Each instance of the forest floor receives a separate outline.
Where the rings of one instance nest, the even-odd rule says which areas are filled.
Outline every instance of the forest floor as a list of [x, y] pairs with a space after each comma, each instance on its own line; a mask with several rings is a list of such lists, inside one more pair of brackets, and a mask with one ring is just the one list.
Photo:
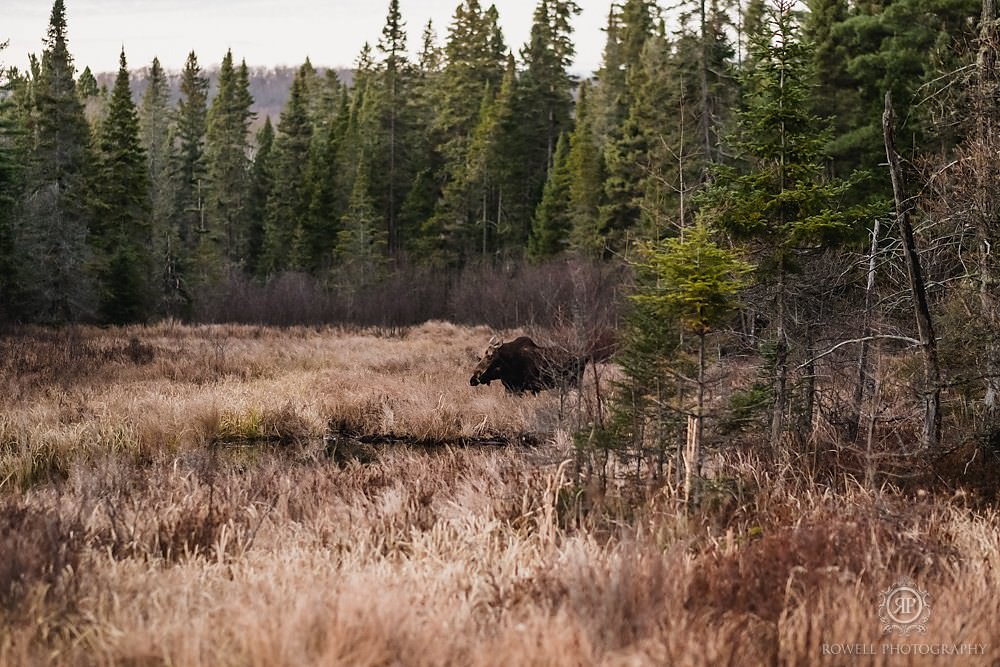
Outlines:
[[[602, 407], [591, 376], [582, 393], [507, 396], [499, 385], [471, 388], [467, 379], [491, 331], [436, 322], [400, 331], [164, 325], [145, 328], [20, 330], [0, 337], [0, 665], [631, 665], [1000, 664], [1000, 520], [995, 499], [951, 485], [867, 483], [848, 473], [817, 476], [791, 459], [768, 460], [738, 446], [716, 452], [700, 508], [686, 513], [675, 485], [611, 460], [600, 476], [579, 465], [571, 434], [580, 417]], [[910, 631], [883, 631], [888, 618]], [[598, 373], [606, 394], [612, 366]]]

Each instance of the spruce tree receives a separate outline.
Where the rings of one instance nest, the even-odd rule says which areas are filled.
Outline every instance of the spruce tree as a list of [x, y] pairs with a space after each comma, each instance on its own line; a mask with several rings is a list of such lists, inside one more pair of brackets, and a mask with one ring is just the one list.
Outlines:
[[101, 93], [96, 79], [88, 66], [86, 66], [80, 76], [77, 85], [77, 90], [81, 100], [85, 102], [89, 98], [96, 97]]
[[378, 48], [383, 57], [381, 65], [380, 107], [379, 114], [384, 143], [383, 155], [380, 161], [384, 166], [384, 206], [389, 254], [396, 254], [400, 246], [400, 237], [398, 216], [401, 196], [400, 192], [411, 177], [408, 167], [404, 141], [408, 119], [406, 115], [405, 99], [410, 78], [410, 68], [406, 58], [406, 39], [405, 26], [399, 10], [399, 0], [391, 0]]
[[816, 108], [835, 122], [836, 134], [830, 139], [835, 172], [848, 175], [855, 169], [865, 169], [883, 176], [867, 186], [878, 194], [889, 194], [889, 179], [884, 177], [881, 121], [885, 91], [890, 91], [901, 121], [897, 134], [900, 146], [945, 153], [960, 140], [961, 112], [967, 105], [958, 95], [962, 88], [953, 84], [968, 60], [967, 45], [975, 41], [976, 21], [980, 4], [977, 0], [905, 0], [852, 4], [845, 13], [836, 3], [815, 1], [811, 6], [817, 13], [808, 19], [809, 33], [817, 44], [816, 63], [820, 70], [820, 93], [834, 104]]
[[266, 206], [261, 264], [257, 270], [263, 275], [272, 275], [295, 267], [297, 256], [301, 259], [302, 251], [295, 252], [297, 238], [300, 249], [302, 242], [302, 224], [308, 217], [310, 200], [307, 180], [305, 176], [312, 136], [312, 129], [307, 108], [308, 103], [306, 79], [308, 72], [307, 68], [300, 67], [293, 82], [289, 99], [281, 115], [274, 143], [271, 175], [272, 185]]
[[554, 158], [554, 166], [549, 172], [541, 200], [538, 205], [527, 247], [528, 255], [533, 258], [540, 259], [551, 257], [563, 251], [567, 246], [572, 225], [570, 192], [572, 179], [569, 160], [569, 144], [565, 134], [559, 137]]
[[744, 277], [753, 267], [739, 259], [736, 253], [717, 244], [710, 229], [702, 221], [678, 236], [657, 244], [648, 244], [643, 249], [642, 271], [653, 277], [653, 281], [644, 283], [631, 298], [658, 319], [671, 324], [667, 327], [693, 335], [693, 346], [683, 344], [673, 350], [673, 358], [688, 352], [685, 347], [694, 347], [696, 373], [693, 384], [694, 406], [684, 403], [671, 406], [672, 411], [688, 414], [686, 445], [683, 452], [685, 497], [689, 505], [695, 502], [700, 478], [701, 450], [706, 412], [707, 366], [706, 339], [735, 307], [737, 295], [744, 285]]
[[339, 172], [337, 166], [338, 157], [349, 122], [349, 107], [345, 96], [337, 107], [339, 111], [330, 123], [314, 129], [310, 143], [306, 168], [303, 177], [306, 183], [307, 212], [296, 232], [292, 263], [296, 267], [315, 274], [329, 269], [332, 259], [331, 252], [345, 204], [341, 198], [342, 182], [348, 175]]
[[567, 165], [569, 172], [569, 211], [571, 226], [569, 241], [570, 248], [584, 256], [599, 257], [604, 250], [604, 242], [599, 229], [599, 212], [603, 179], [603, 158], [596, 134], [590, 84], [585, 80], [580, 86], [576, 108], [576, 123], [569, 137], [569, 152], [567, 158]]
[[525, 144], [542, 155], [537, 160], [543, 177], [552, 163], [555, 145], [560, 135], [569, 129], [572, 109], [572, 89], [576, 80], [569, 72], [575, 53], [572, 37], [571, 17], [580, 13], [580, 7], [571, 0], [540, 0], [535, 9], [529, 41], [521, 51], [525, 69], [521, 83], [521, 121], [531, 139]]
[[172, 209], [172, 232], [170, 237], [178, 239], [176, 245], [171, 245], [166, 263], [170, 314], [184, 316], [192, 303], [191, 285], [195, 252], [205, 225], [207, 187], [205, 165], [205, 137], [206, 133], [208, 80], [203, 74], [195, 53], [191, 52], [188, 56], [180, 80], [180, 99], [176, 112], [175, 146], [173, 150], [171, 170], [174, 201]]
[[[604, 144], [606, 172], [604, 203], [601, 210], [602, 234], [607, 236], [612, 247], [621, 248], [629, 231], [639, 220], [642, 170], [637, 153], [644, 153], [651, 138], [634, 117], [634, 104], [636, 95], [646, 76], [643, 66], [643, 56], [648, 53], [647, 44], [654, 36], [654, 20], [655, 6], [647, 0], [628, 0], [622, 7], [615, 32], [617, 40], [614, 50], [615, 57], [620, 63], [621, 74], [615, 74], [609, 81], [616, 87], [602, 93], [602, 100], [607, 106], [604, 110], [607, 138]], [[632, 123], [627, 122], [632, 113]], [[650, 48], [662, 48], [655, 45]]]
[[497, 54], [497, 41], [502, 42], [494, 17], [481, 9], [478, 0], [467, 0], [456, 8], [445, 49], [446, 64], [439, 79], [437, 113], [433, 126], [442, 134], [443, 143], [441, 150], [447, 162], [446, 169], [449, 178], [456, 177], [465, 159], [470, 135], [478, 121], [484, 84], [489, 84], [492, 90], [498, 90], [505, 69], [506, 51]]
[[508, 141], [516, 134], [514, 111], [516, 88], [516, 66], [511, 53], [499, 93], [495, 92], [489, 80], [483, 84], [477, 122], [468, 138], [463, 166], [445, 184], [432, 216], [422, 226], [423, 243], [421, 250], [432, 262], [440, 264], [455, 264], [478, 252], [484, 255], [502, 245], [519, 244], [523, 247], [529, 228], [514, 229], [509, 223], [508, 206], [514, 187], [511, 183], [511, 161], [519, 159], [516, 147]]
[[759, 267], [756, 277], [772, 294], [770, 351], [773, 364], [771, 442], [774, 447], [782, 440], [788, 408], [791, 311], [789, 302], [790, 282], [798, 271], [805, 252], [815, 244], [831, 249], [860, 233], [859, 221], [867, 211], [845, 207], [842, 200], [855, 184], [844, 180], [826, 180], [824, 172], [824, 149], [828, 137], [820, 120], [810, 113], [811, 50], [803, 41], [793, 13], [794, 0], [780, 0], [764, 14], [767, 30], [752, 39], [750, 57], [758, 64], [744, 75], [745, 106], [738, 114], [739, 138], [734, 144], [750, 167], [746, 174], [725, 166], [716, 167], [712, 187], [705, 192], [702, 200], [707, 218], [753, 250]]
[[86, 269], [89, 258], [87, 235], [91, 220], [88, 193], [88, 178], [92, 161], [90, 147], [90, 130], [75, 86], [73, 61], [68, 49], [65, 9], [63, 0], [54, 0], [46, 42], [32, 90], [34, 102], [33, 141], [26, 178], [28, 191], [17, 241], [18, 250], [28, 274], [25, 278], [36, 317], [43, 320], [76, 320], [90, 310], [94, 293], [91, 275]]
[[138, 113], [132, 101], [125, 52], [121, 51], [120, 65], [111, 96], [107, 117], [103, 124], [99, 144], [98, 170], [95, 181], [95, 222], [92, 243], [100, 268], [99, 273], [101, 289], [101, 317], [105, 321], [119, 324], [144, 321], [150, 315], [151, 295], [150, 283], [152, 234], [147, 156], [141, 144]]
[[227, 51], [220, 67], [217, 93], [208, 112], [205, 151], [208, 192], [206, 203], [206, 231], [202, 235], [199, 250], [199, 271], [204, 281], [222, 265], [224, 259], [239, 265], [246, 260], [245, 208], [248, 199], [249, 177], [248, 141], [250, 124], [253, 118], [246, 63], [235, 68], [231, 51]]
[[273, 157], [274, 130], [269, 115], [256, 136], [256, 149], [250, 175], [250, 189], [246, 212], [247, 226], [246, 253], [246, 266], [251, 269], [255, 269], [259, 266], [264, 240], [264, 222], [266, 214], [266, 203], [273, 186], [273, 169], [271, 165]]
[[[10, 321], [21, 315], [19, 310], [22, 294], [20, 282], [21, 268], [15, 245], [16, 208], [23, 195], [24, 157], [23, 128], [19, 127], [15, 102], [12, 96], [16, 75], [9, 72], [0, 72], [0, 322]], [[0, 56], [7, 44], [0, 43]]]
[[434, 207], [440, 196], [441, 188], [438, 176], [442, 169], [441, 155], [438, 150], [440, 133], [435, 130], [434, 123], [437, 107], [438, 78], [440, 78], [444, 54], [438, 44], [432, 21], [428, 21], [422, 33], [420, 50], [407, 99], [407, 114], [413, 120], [407, 142], [411, 175], [405, 186], [406, 190], [401, 202], [399, 217], [400, 248], [413, 252], [421, 243], [420, 228], [433, 215]]
[[169, 103], [169, 83], [158, 58], [154, 58], [148, 73], [148, 85], [143, 97], [139, 112], [141, 142], [147, 156], [151, 218], [151, 243], [155, 288], [159, 290], [158, 297], [162, 300], [168, 296], [169, 277], [167, 272], [171, 250], [176, 246], [171, 220], [174, 197], [171, 169], [172, 145], [174, 138], [172, 123], [172, 114]]
[[510, 161], [511, 173], [507, 190], [508, 200], [507, 213], [518, 233], [512, 241], [519, 245], [524, 243], [531, 229], [533, 216], [554, 162], [554, 153], [559, 136], [570, 130], [575, 79], [569, 72], [575, 52], [570, 21], [581, 10], [575, 2], [562, 0], [540, 0], [536, 7], [529, 41], [521, 51], [525, 70], [518, 80], [516, 108], [507, 148], [518, 154], [518, 159]]
[[350, 199], [342, 220], [334, 253], [337, 264], [336, 269], [340, 285], [349, 289], [354, 289], [375, 283], [381, 278], [385, 264], [386, 235], [369, 193], [368, 168], [364, 155], [361, 155]]

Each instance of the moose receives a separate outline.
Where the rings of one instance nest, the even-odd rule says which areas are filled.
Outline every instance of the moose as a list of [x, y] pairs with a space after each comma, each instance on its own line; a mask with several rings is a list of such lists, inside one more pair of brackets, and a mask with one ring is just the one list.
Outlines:
[[486, 351], [473, 371], [470, 381], [471, 386], [482, 384], [489, 385], [492, 380], [500, 380], [508, 393], [523, 394], [526, 390], [536, 394], [540, 391], [557, 387], [579, 385], [587, 362], [604, 360], [610, 353], [595, 355], [592, 351], [580, 357], [558, 348], [539, 346], [528, 336], [522, 336], [506, 343], [496, 337], [492, 338]]

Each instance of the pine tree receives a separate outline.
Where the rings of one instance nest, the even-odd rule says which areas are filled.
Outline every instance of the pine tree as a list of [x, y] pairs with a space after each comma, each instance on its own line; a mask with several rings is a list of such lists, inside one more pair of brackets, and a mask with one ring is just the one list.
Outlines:
[[192, 301], [191, 288], [194, 259], [200, 236], [206, 228], [205, 221], [207, 188], [205, 164], [205, 138], [207, 126], [207, 104], [208, 82], [200, 67], [195, 52], [190, 52], [181, 75], [180, 88], [181, 96], [176, 113], [175, 145], [171, 167], [174, 196], [171, 237], [178, 241], [168, 252], [167, 267], [169, 298], [169, 314], [184, 315]]
[[[272, 187], [266, 205], [263, 246], [259, 271], [262, 275], [271, 275], [294, 267], [297, 254], [301, 259], [302, 225], [308, 216], [310, 199], [305, 175], [312, 135], [312, 128], [307, 109], [308, 102], [306, 85], [307, 69], [301, 66], [293, 82], [289, 99], [282, 113], [274, 143], [272, 169]], [[295, 253], [298, 238], [299, 250]]]
[[865, 211], [847, 208], [841, 203], [854, 184], [850, 181], [824, 179], [824, 148], [828, 136], [818, 118], [809, 113], [811, 51], [801, 39], [792, 11], [795, 0], [780, 0], [764, 14], [768, 30], [752, 39], [750, 57], [758, 64], [744, 75], [745, 108], [738, 113], [740, 139], [734, 144], [749, 163], [749, 171], [743, 175], [731, 167], [720, 166], [715, 169], [714, 185], [704, 193], [705, 215], [737, 239], [749, 244], [759, 258], [757, 279], [769, 287], [774, 299], [769, 318], [774, 325], [770, 344], [774, 361], [773, 404], [771, 420], [771, 442], [776, 448], [784, 432], [788, 398], [790, 340], [789, 279], [798, 270], [800, 253], [812, 243], [831, 248], [858, 234]]
[[402, 139], [407, 135], [406, 128], [407, 120], [404, 103], [410, 78], [409, 67], [406, 57], [406, 38], [405, 27], [399, 9], [399, 0], [390, 0], [389, 8], [378, 49], [383, 56], [381, 67], [382, 79], [380, 88], [381, 96], [379, 113], [382, 132], [385, 138], [382, 160], [385, 167], [384, 206], [389, 254], [396, 254], [400, 246], [400, 238], [398, 216], [400, 192], [410, 177]]
[[150, 284], [152, 231], [150, 217], [149, 182], [147, 156], [141, 144], [138, 113], [132, 101], [125, 52], [121, 51], [120, 65], [111, 96], [107, 117], [103, 124], [99, 144], [98, 172], [95, 181], [96, 200], [94, 233], [91, 240], [100, 266], [99, 275], [101, 287], [101, 317], [105, 321], [119, 324], [144, 321], [150, 313], [151, 293]]
[[[739, 259], [733, 251], [721, 247], [713, 240], [711, 230], [702, 221], [686, 231], [682, 237], [671, 238], [657, 245], [644, 246], [644, 269], [656, 282], [646, 283], [631, 299], [647, 308], [658, 319], [676, 322], [675, 328], [694, 335], [696, 360], [695, 397], [693, 409], [684, 404], [672, 406], [677, 411], [689, 414], [687, 440], [683, 457], [685, 472], [684, 481], [685, 496], [689, 504], [695, 502], [700, 474], [702, 437], [706, 412], [706, 338], [734, 308], [736, 296], [744, 285], [743, 277], [753, 268]], [[683, 349], [675, 349], [673, 354], [684, 353]]]
[[367, 175], [369, 171], [364, 155], [362, 154], [347, 209], [343, 217], [334, 252], [337, 264], [337, 272], [341, 286], [354, 289], [376, 283], [382, 276], [385, 263], [386, 235], [369, 193], [370, 187]]
[[580, 86], [576, 108], [576, 124], [569, 138], [569, 152], [567, 158], [567, 166], [570, 174], [569, 191], [569, 212], [571, 224], [569, 243], [571, 249], [586, 256], [599, 257], [604, 249], [604, 241], [599, 232], [599, 212], [603, 179], [603, 162], [594, 125], [594, 121], [589, 83], [585, 81]]
[[207, 116], [206, 148], [205, 152], [208, 189], [206, 204], [206, 232], [202, 234], [199, 251], [200, 272], [202, 280], [207, 280], [209, 274], [219, 270], [224, 258], [238, 265], [244, 262], [246, 253], [245, 208], [248, 199], [249, 177], [248, 138], [250, 124], [253, 118], [247, 68], [244, 61], [238, 69], [234, 65], [231, 51], [227, 51], [220, 68], [217, 94], [213, 100]]
[[246, 213], [247, 223], [246, 256], [246, 266], [254, 270], [259, 266], [264, 240], [264, 222], [266, 214], [266, 203], [273, 186], [273, 169], [272, 165], [273, 155], [274, 130], [269, 115], [256, 136], [256, 150], [250, 176], [250, 189]]
[[442, 68], [443, 52], [436, 42], [436, 36], [432, 22], [428, 21], [422, 33], [421, 48], [406, 103], [408, 116], [412, 119], [412, 127], [407, 139], [411, 175], [401, 204], [399, 218], [400, 247], [412, 251], [420, 244], [420, 229], [433, 214], [435, 205], [441, 195], [441, 186], [438, 176], [442, 169], [441, 156], [437, 148], [440, 143], [439, 133], [433, 126], [437, 108], [437, 92]]
[[169, 294], [168, 269], [171, 251], [177, 243], [171, 223], [174, 197], [171, 169], [172, 145], [174, 138], [172, 126], [172, 115], [169, 104], [169, 86], [166, 75], [158, 59], [154, 58], [148, 74], [148, 86], [143, 96], [139, 112], [141, 142], [147, 156], [151, 221], [151, 244], [156, 286], [160, 291], [159, 298], [164, 299]]
[[[23, 196], [24, 157], [23, 130], [19, 126], [14, 98], [7, 96], [13, 93], [17, 75], [7, 72], [0, 74], [0, 322], [9, 322], [20, 315], [19, 308], [22, 296], [22, 288], [20, 283], [21, 267], [15, 245], [16, 206]], [[0, 55], [6, 47], [6, 43], [0, 43]]]
[[[634, 117], [634, 103], [636, 95], [646, 77], [643, 67], [643, 56], [648, 53], [647, 44], [654, 36], [654, 6], [647, 0], [628, 0], [622, 7], [615, 33], [618, 41], [613, 50], [623, 74], [612, 76], [610, 83], [616, 87], [601, 94], [608, 107], [604, 109], [607, 138], [604, 144], [604, 156], [606, 168], [605, 201], [601, 208], [602, 234], [607, 237], [612, 247], [619, 248], [624, 244], [628, 231], [639, 221], [642, 171], [642, 164], [637, 161], [638, 153], [644, 153], [651, 138]], [[627, 122], [632, 113], [632, 123]]]
[[572, 225], [570, 196], [572, 177], [569, 160], [569, 143], [564, 133], [559, 138], [554, 158], [554, 166], [549, 172], [541, 200], [536, 211], [527, 248], [528, 256], [537, 259], [552, 257], [567, 248]]
[[28, 272], [24, 282], [30, 290], [36, 317], [43, 320], [75, 320], [88, 311], [92, 302], [93, 286], [86, 268], [88, 261], [87, 235], [90, 222], [87, 180], [91, 163], [90, 132], [75, 85], [73, 61], [67, 46], [65, 8], [62, 0], [54, 0], [46, 43], [32, 89], [35, 104], [32, 146], [27, 177], [28, 192], [18, 238], [18, 251]]

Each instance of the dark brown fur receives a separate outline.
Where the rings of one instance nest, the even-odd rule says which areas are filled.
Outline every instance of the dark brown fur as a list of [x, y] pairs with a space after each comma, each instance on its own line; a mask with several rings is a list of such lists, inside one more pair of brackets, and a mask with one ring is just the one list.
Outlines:
[[591, 355], [579, 357], [557, 348], [549, 348], [538, 346], [528, 337], [523, 336], [507, 343], [494, 339], [474, 370], [469, 385], [488, 384], [494, 380], [500, 380], [508, 392], [520, 394], [528, 390], [536, 394], [540, 391], [557, 387], [578, 386], [582, 377], [585, 366]]

